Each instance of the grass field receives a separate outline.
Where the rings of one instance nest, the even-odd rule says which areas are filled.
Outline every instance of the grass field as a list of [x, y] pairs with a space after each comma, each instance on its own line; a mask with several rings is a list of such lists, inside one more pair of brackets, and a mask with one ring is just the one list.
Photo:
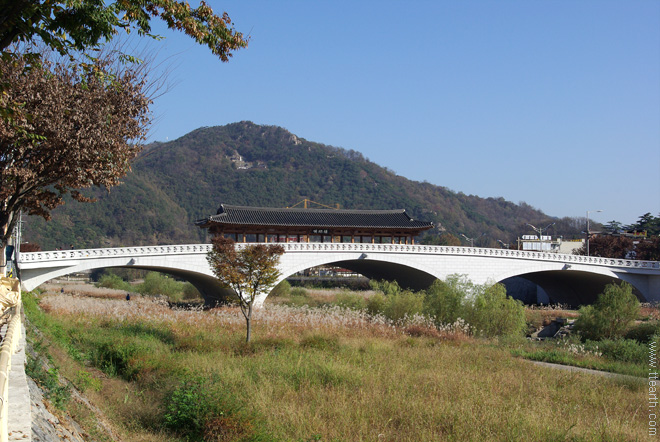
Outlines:
[[[29, 320], [43, 335], [29, 334], [31, 340], [42, 341], [61, 373], [103, 412], [104, 418], [122, 440], [141, 441], [209, 440], [214, 441], [652, 441], [648, 434], [648, 388], [644, 380], [614, 379], [539, 367], [513, 354], [511, 348], [526, 348], [527, 343], [477, 339], [467, 335], [459, 328], [440, 331], [423, 326], [397, 327], [358, 311], [333, 307], [293, 307], [277, 301], [254, 313], [254, 342], [244, 344], [244, 319], [234, 307], [204, 311], [174, 310], [152, 298], [136, 296], [129, 303], [112, 291], [87, 293], [83, 289], [61, 292], [52, 289], [36, 297], [26, 296], [25, 303]], [[103, 433], [95, 428], [95, 416], [71, 400], [66, 409], [87, 427], [91, 439], [104, 440]]]

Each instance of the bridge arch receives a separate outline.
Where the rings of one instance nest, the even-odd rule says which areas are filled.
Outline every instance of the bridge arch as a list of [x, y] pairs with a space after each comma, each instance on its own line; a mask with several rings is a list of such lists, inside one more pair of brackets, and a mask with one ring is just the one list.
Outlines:
[[287, 267], [281, 274], [278, 283], [287, 278], [299, 272], [315, 267], [327, 265], [342, 267], [360, 274], [370, 279], [396, 281], [403, 287], [415, 290], [421, 290], [429, 287], [437, 278], [429, 272], [407, 263], [390, 260], [376, 258], [372, 259], [366, 259], [358, 257], [353, 259], [337, 258], [329, 258], [311, 260], [304, 264], [299, 264], [291, 267]]
[[592, 304], [603, 291], [608, 284], [617, 283], [624, 281], [630, 283], [633, 288], [633, 292], [641, 302], [650, 302], [637, 285], [643, 285], [643, 281], [616, 273], [611, 268], [603, 268], [575, 269], [569, 264], [558, 264], [542, 270], [535, 266], [530, 266], [507, 272], [496, 278], [499, 283], [515, 277], [519, 277], [539, 286], [547, 295], [552, 303], [566, 304], [573, 307], [577, 307], [581, 305]]
[[[280, 260], [281, 279], [311, 267], [328, 264], [340, 265], [375, 279], [397, 279], [405, 286], [416, 289], [426, 288], [435, 279], [444, 279], [451, 274], [463, 274], [476, 284], [494, 283], [516, 276], [531, 278], [557, 292], [560, 286], [567, 287], [584, 285], [581, 281], [587, 281], [596, 288], [585, 289], [595, 299], [593, 292], [601, 292], [605, 284], [617, 279], [631, 283], [646, 301], [660, 301], [660, 262], [640, 261], [496, 249], [401, 244], [329, 243], [281, 243], [286, 252]], [[23, 284], [26, 290], [31, 290], [47, 280], [69, 273], [97, 268], [124, 267], [154, 270], [176, 275], [193, 283], [207, 299], [220, 290], [206, 258], [211, 244], [156, 246], [24, 253], [20, 255], [19, 267]], [[584, 302], [577, 293], [573, 304]], [[262, 303], [267, 294], [257, 300], [257, 304]], [[561, 299], [561, 295], [554, 294], [555, 299]]]
[[[200, 293], [204, 298], [212, 300], [227, 294], [226, 290], [219, 283], [210, 270], [205, 257], [211, 245], [160, 246], [127, 248], [78, 250], [45, 252], [35, 252], [28, 254], [22, 254], [23, 260], [27, 258], [27, 262], [21, 262], [20, 269], [22, 283], [25, 290], [32, 290], [49, 280], [69, 274], [104, 268], [129, 268], [153, 271], [172, 275], [190, 282]], [[46, 260], [46, 264], [42, 266], [34, 266], [40, 260]]]

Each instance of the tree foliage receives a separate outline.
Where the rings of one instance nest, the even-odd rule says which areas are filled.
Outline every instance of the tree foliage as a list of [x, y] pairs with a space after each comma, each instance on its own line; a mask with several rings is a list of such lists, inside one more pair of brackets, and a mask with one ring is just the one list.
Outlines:
[[584, 306], [579, 311], [580, 315], [574, 324], [574, 328], [583, 338], [596, 340], [622, 337], [639, 313], [640, 306], [639, 301], [633, 293], [631, 285], [624, 282], [619, 285], [613, 283], [606, 286], [604, 291], [593, 305]]
[[424, 312], [439, 326], [447, 324], [452, 324], [460, 318], [464, 317], [464, 307], [467, 297], [474, 289], [473, 283], [466, 278], [465, 275], [450, 275], [443, 281], [437, 280], [426, 290]]
[[[243, 35], [235, 30], [228, 15], [217, 16], [205, 2], [192, 9], [187, 2], [171, 0], [120, 0], [113, 2], [98, 0], [0, 0], [0, 49], [2, 53], [0, 70], [0, 158], [3, 168], [1, 191], [0, 233], [3, 245], [12, 231], [17, 212], [25, 208], [31, 214], [49, 218], [49, 211], [63, 202], [62, 196], [71, 191], [76, 200], [85, 200], [76, 189], [94, 186], [111, 187], [129, 170], [129, 163], [140, 149], [139, 143], [145, 132], [149, 99], [145, 96], [143, 79], [130, 66], [119, 74], [111, 69], [112, 63], [121, 62], [128, 66], [135, 65], [138, 60], [129, 54], [114, 55], [110, 61], [100, 48], [121, 31], [150, 35], [152, 18], [163, 20], [170, 28], [183, 32], [209, 49], [223, 61], [227, 61], [232, 52], [248, 45]], [[52, 63], [45, 59], [53, 51], [67, 56], [68, 63]]]
[[0, 7], [2, 14], [0, 21], [0, 49], [4, 52], [11, 44], [22, 42], [26, 43], [41, 40], [50, 48], [64, 54], [92, 49], [110, 40], [121, 31], [128, 33], [134, 29], [141, 35], [150, 35], [152, 19], [157, 18], [165, 22], [169, 28], [183, 32], [201, 44], [205, 45], [223, 61], [227, 61], [233, 51], [247, 46], [247, 41], [240, 32], [236, 31], [227, 13], [217, 16], [205, 2], [201, 2], [198, 8], [193, 8], [186, 2], [170, 0], [119, 0], [111, 3], [100, 0], [1, 0]]
[[466, 320], [474, 329], [477, 334], [488, 337], [501, 336], [522, 336], [526, 328], [526, 321], [524, 307], [521, 301], [512, 298], [507, 296], [505, 287], [501, 284], [496, 284], [485, 288], [471, 300], [466, 307]]
[[130, 161], [139, 153], [149, 119], [148, 107], [151, 102], [144, 92], [145, 80], [138, 72], [129, 68], [113, 72], [110, 60], [96, 59], [93, 69], [82, 72], [74, 66], [46, 60], [30, 66], [26, 57], [0, 60], [0, 82], [13, 85], [0, 96], [0, 105], [13, 105], [14, 111], [11, 118], [0, 119], [0, 203], [1, 240], [5, 243], [16, 221], [16, 214], [21, 210], [48, 219], [52, 209], [64, 202], [63, 198], [68, 192], [78, 201], [90, 201], [79, 193], [78, 189], [95, 186], [108, 188], [117, 184], [130, 168]]
[[285, 251], [281, 245], [256, 244], [244, 246], [237, 250], [234, 240], [220, 236], [215, 236], [212, 241], [213, 246], [207, 258], [212, 270], [221, 284], [233, 290], [246, 322], [247, 330], [246, 339], [249, 343], [251, 332], [251, 317], [255, 301], [259, 295], [267, 293], [274, 285], [280, 275], [278, 268], [279, 258]]
[[[589, 255], [593, 256], [626, 259], [634, 246], [632, 239], [624, 236], [614, 236], [602, 235], [589, 238]], [[580, 248], [575, 250], [573, 254], [587, 256], [587, 248], [586, 243]]]

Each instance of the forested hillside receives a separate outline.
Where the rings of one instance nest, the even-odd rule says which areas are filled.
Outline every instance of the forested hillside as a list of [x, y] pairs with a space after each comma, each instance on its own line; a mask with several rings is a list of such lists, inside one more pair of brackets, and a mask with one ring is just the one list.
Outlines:
[[500, 198], [482, 198], [455, 192], [444, 187], [409, 180], [365, 159], [360, 153], [304, 140], [279, 127], [255, 125], [249, 121], [224, 126], [200, 128], [174, 141], [148, 145], [134, 163], [123, 184], [108, 192], [98, 189], [85, 193], [98, 199], [97, 203], [87, 204], [71, 201], [55, 210], [51, 222], [30, 216], [24, 226], [24, 240], [42, 245], [42, 249], [122, 246], [128, 245], [194, 243], [205, 240], [205, 232], [194, 226], [194, 220], [214, 214], [221, 203], [259, 206], [288, 207], [306, 198], [331, 206], [349, 209], [386, 209], [405, 208], [413, 218], [434, 222], [437, 228], [430, 232], [427, 241], [438, 241], [441, 233], [478, 237], [474, 245], [497, 246], [498, 239], [509, 243], [523, 233], [534, 234], [526, 223], [544, 226], [552, 222], [558, 223], [547, 233], [568, 237], [577, 234], [583, 228], [576, 219], [553, 219], [524, 203], [516, 204]]

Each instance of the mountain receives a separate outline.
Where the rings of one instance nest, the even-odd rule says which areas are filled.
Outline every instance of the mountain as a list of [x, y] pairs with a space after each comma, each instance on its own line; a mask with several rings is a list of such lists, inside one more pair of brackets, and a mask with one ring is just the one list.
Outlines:
[[430, 232], [427, 240], [434, 241], [442, 232], [479, 238], [474, 245], [497, 246], [497, 240], [510, 242], [523, 233], [532, 233], [525, 223], [540, 225], [556, 222], [565, 231], [548, 233], [570, 235], [579, 233], [579, 223], [553, 219], [524, 203], [516, 204], [500, 198], [483, 198], [452, 191], [444, 187], [409, 180], [364, 158], [360, 153], [305, 140], [280, 127], [259, 125], [249, 122], [239, 122], [224, 126], [200, 128], [174, 141], [149, 144], [135, 161], [123, 184], [110, 190], [94, 189], [84, 194], [97, 198], [97, 203], [85, 204], [70, 200], [52, 212], [53, 218], [50, 222], [30, 216], [24, 226], [24, 240], [41, 245], [43, 249], [104, 247], [154, 244], [196, 243], [205, 241], [205, 231], [194, 226], [194, 221], [215, 213], [221, 203], [256, 206], [289, 207], [306, 198], [329, 206], [347, 209], [390, 209], [405, 208], [413, 218], [434, 222], [437, 228]]

